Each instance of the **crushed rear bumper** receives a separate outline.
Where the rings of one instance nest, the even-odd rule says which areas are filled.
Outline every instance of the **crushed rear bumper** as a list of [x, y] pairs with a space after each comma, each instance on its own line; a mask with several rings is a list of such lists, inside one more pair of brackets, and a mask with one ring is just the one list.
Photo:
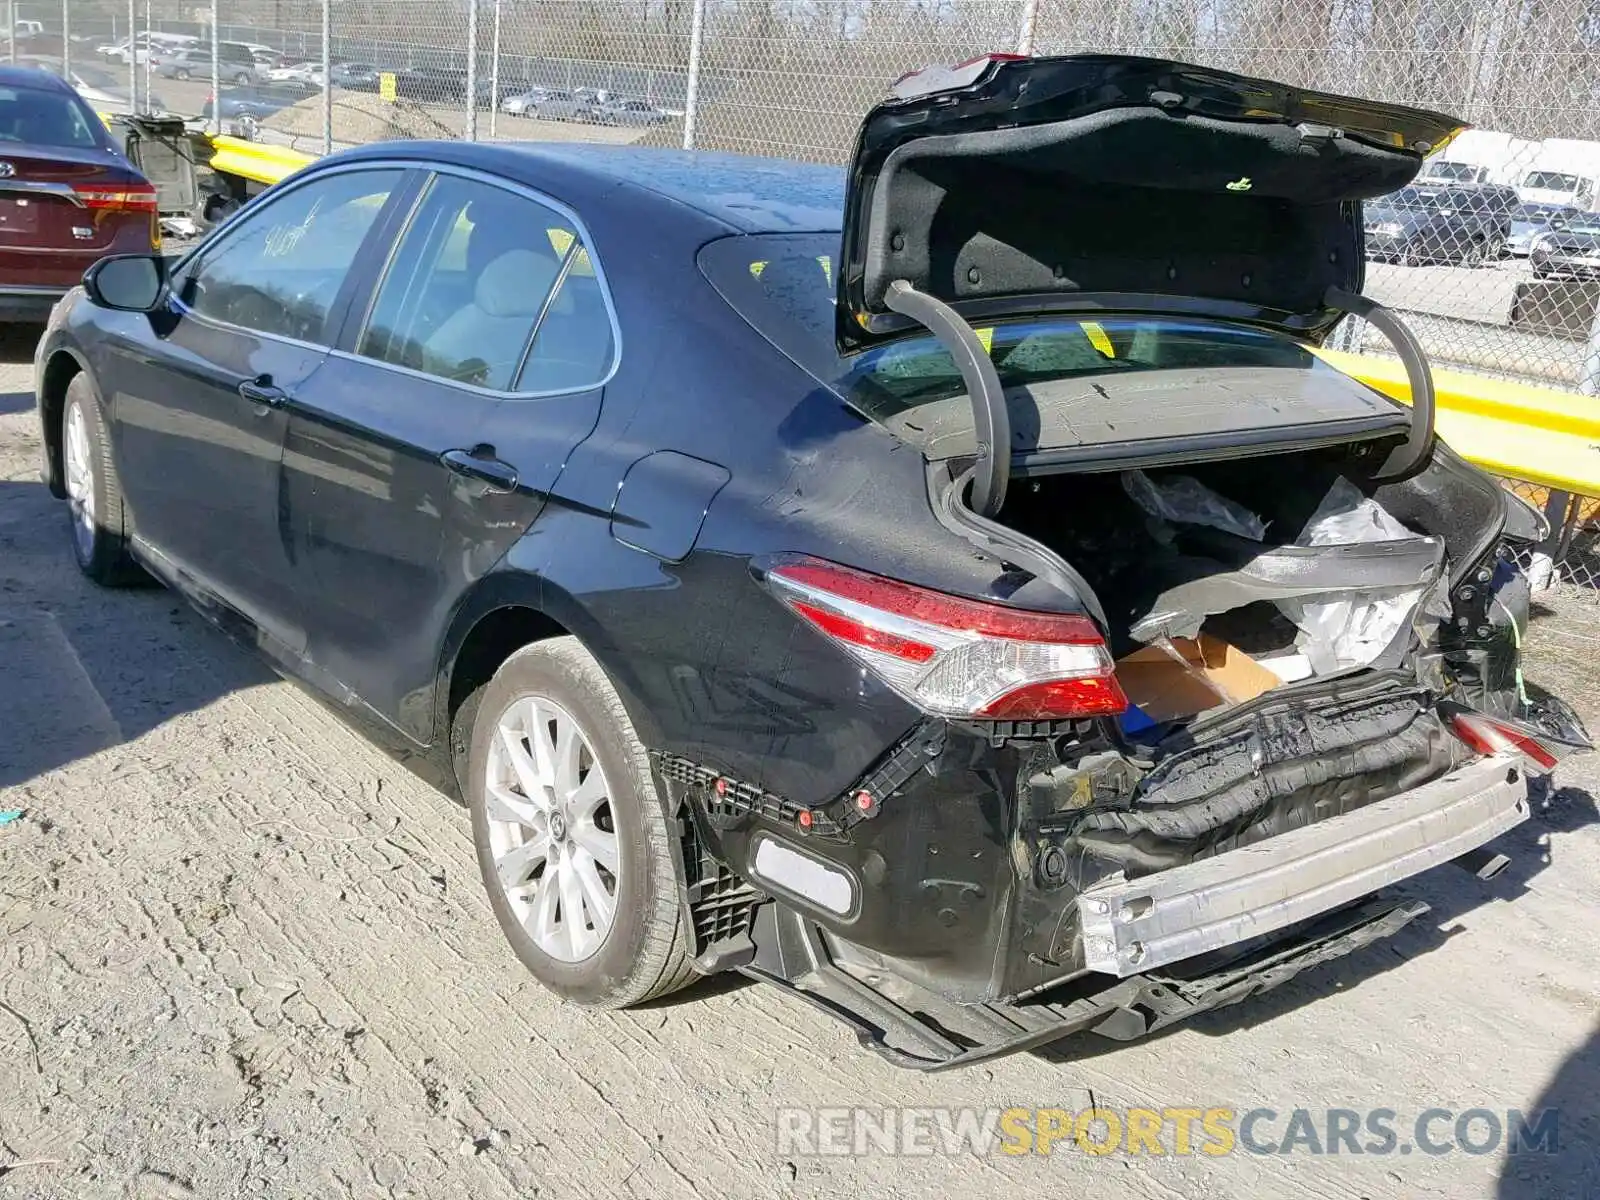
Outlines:
[[775, 984], [850, 1025], [861, 1043], [898, 1066], [930, 1072], [955, 1068], [1050, 1044], [1077, 1033], [1092, 1032], [1117, 1040], [1133, 1040], [1201, 1013], [1230, 1005], [1281, 985], [1307, 969], [1347, 955], [1394, 933], [1429, 909], [1422, 901], [1374, 900], [1326, 915], [1263, 944], [1235, 947], [1232, 954], [1186, 964], [1188, 971], [1149, 974], [1110, 983], [1093, 974], [1035, 1000], [1011, 1004], [959, 1005], [902, 980], [863, 978], [832, 961], [818, 927], [792, 910], [766, 904], [758, 915], [755, 937], [762, 950], [743, 973]]
[[[1067, 900], [1058, 923], [1074, 941], [1083, 969], [1070, 980], [1024, 997], [976, 1002], [953, 995], [936, 972], [917, 973], [835, 935], [788, 903], [766, 902], [756, 908], [744, 972], [779, 985], [849, 1023], [863, 1043], [901, 1066], [933, 1071], [958, 1066], [1045, 1044], [1084, 1031], [1127, 1040], [1276, 986], [1307, 968], [1337, 958], [1391, 934], [1428, 909], [1425, 904], [1377, 897], [1379, 889], [1468, 855], [1529, 817], [1528, 788], [1520, 756], [1508, 753], [1473, 759], [1440, 777], [1352, 810], [1214, 855], [1126, 880], [1120, 872]], [[1015, 958], [1021, 948], [1003, 942], [989, 952]]]
[[1468, 853], [1528, 818], [1527, 787], [1518, 755], [1506, 754], [1473, 760], [1443, 777], [1347, 813], [1223, 853], [1132, 880], [1113, 878], [1084, 891], [1077, 899], [1087, 969], [1121, 978], [1186, 959], [1295, 924]]

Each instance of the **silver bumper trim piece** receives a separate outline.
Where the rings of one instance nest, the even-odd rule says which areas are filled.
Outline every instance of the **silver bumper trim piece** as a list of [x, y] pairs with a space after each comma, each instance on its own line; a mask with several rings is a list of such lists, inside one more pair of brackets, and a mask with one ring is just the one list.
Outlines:
[[1088, 969], [1123, 978], [1231, 945], [1305, 920], [1463, 855], [1522, 822], [1530, 814], [1521, 756], [1506, 754], [1479, 759], [1429, 783], [1359, 809], [1231, 851], [1129, 881], [1119, 875], [1084, 892], [1077, 901]]

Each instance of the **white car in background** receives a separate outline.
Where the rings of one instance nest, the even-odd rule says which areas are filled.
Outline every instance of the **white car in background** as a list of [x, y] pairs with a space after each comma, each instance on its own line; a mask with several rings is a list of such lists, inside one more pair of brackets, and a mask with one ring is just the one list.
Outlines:
[[95, 52], [114, 61], [126, 64], [131, 60], [135, 63], [143, 64], [153, 56], [158, 62], [163, 55], [169, 55], [181, 49], [200, 46], [200, 39], [191, 35], [152, 33], [142, 33], [130, 38], [124, 38], [115, 43], [97, 47]]

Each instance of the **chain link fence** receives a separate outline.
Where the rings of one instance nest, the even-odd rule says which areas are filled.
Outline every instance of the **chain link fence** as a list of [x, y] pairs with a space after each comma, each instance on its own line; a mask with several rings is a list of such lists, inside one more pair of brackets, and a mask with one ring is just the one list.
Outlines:
[[[1444, 110], [1475, 126], [1430, 161], [1416, 185], [1367, 206], [1368, 294], [1405, 314], [1436, 365], [1592, 395], [1600, 390], [1600, 6], [1591, 0], [1138, 0], [1112, 6], [1089, 0], [0, 0], [9, 7], [12, 55], [69, 72], [101, 106], [173, 111], [247, 136], [316, 153], [388, 137], [519, 138], [680, 146], [843, 162], [862, 114], [902, 72], [987, 51], [1117, 52], [1176, 58], [1310, 87]], [[1596, 577], [1588, 534], [1594, 514], [1580, 508], [1565, 534], [1568, 575]], [[1340, 348], [1385, 354], [1388, 343], [1362, 323], [1349, 320], [1335, 337]]]

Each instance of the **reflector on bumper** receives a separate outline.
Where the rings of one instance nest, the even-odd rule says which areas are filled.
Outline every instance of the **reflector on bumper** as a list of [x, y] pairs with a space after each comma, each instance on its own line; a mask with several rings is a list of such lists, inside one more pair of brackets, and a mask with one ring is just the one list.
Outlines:
[[1123, 978], [1262, 935], [1315, 916], [1462, 855], [1520, 823], [1529, 815], [1521, 755], [1500, 754], [1476, 760], [1440, 779], [1360, 809], [1235, 850], [1130, 881], [1118, 878], [1085, 891], [1078, 901], [1087, 968]]

